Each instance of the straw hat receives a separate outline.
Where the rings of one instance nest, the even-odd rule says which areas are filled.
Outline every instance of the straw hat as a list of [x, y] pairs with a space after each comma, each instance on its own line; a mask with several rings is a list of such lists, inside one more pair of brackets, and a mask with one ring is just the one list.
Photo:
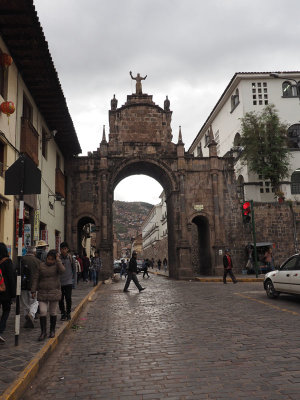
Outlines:
[[37, 240], [36, 247], [44, 247], [49, 245], [43, 240], [39, 240], [38, 242]]

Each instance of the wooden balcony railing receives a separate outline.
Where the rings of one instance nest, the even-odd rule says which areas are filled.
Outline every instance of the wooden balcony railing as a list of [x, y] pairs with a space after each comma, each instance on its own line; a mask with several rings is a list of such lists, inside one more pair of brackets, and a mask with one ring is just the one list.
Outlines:
[[55, 193], [58, 194], [64, 198], [65, 198], [65, 177], [61, 170], [58, 168], [56, 168], [55, 188]]
[[39, 164], [38, 155], [38, 147], [39, 137], [38, 133], [35, 129], [30, 121], [22, 117], [21, 122], [21, 133], [20, 152], [22, 153], [26, 153], [34, 162], [37, 166]]

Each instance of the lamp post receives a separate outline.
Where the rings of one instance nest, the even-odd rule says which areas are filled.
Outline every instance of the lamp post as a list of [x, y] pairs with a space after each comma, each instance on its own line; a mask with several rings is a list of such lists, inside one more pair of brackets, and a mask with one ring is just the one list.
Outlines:
[[297, 81], [293, 78], [275, 73], [270, 73], [269, 76], [276, 79], [281, 79], [289, 81], [293, 81], [295, 84], [295, 85], [297, 96], [294, 97], [298, 97], [300, 100], [300, 81]]

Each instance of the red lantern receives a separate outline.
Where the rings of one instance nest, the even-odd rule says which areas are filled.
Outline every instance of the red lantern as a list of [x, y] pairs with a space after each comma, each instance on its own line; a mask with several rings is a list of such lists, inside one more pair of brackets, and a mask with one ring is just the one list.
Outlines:
[[5, 53], [1, 53], [0, 57], [1, 61], [1, 65], [6, 69], [12, 64], [13, 60], [11, 56]]
[[[1, 103], [0, 108], [3, 113], [7, 115], [8, 118], [11, 114], [13, 114], [15, 110], [15, 106], [13, 102], [9, 101], [4, 101], [6, 102]], [[8, 122], [9, 124], [9, 119]]]

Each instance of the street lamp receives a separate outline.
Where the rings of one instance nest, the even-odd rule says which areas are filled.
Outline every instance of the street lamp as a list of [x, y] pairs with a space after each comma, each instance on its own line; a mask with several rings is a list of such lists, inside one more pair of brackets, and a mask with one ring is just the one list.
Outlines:
[[287, 76], [283, 76], [279, 74], [275, 73], [270, 73], [269, 76], [277, 79], [281, 79], [289, 81], [293, 81], [295, 83], [294, 87], [296, 88], [296, 93], [298, 95], [294, 97], [300, 97], [300, 81], [296, 81], [296, 80]]

